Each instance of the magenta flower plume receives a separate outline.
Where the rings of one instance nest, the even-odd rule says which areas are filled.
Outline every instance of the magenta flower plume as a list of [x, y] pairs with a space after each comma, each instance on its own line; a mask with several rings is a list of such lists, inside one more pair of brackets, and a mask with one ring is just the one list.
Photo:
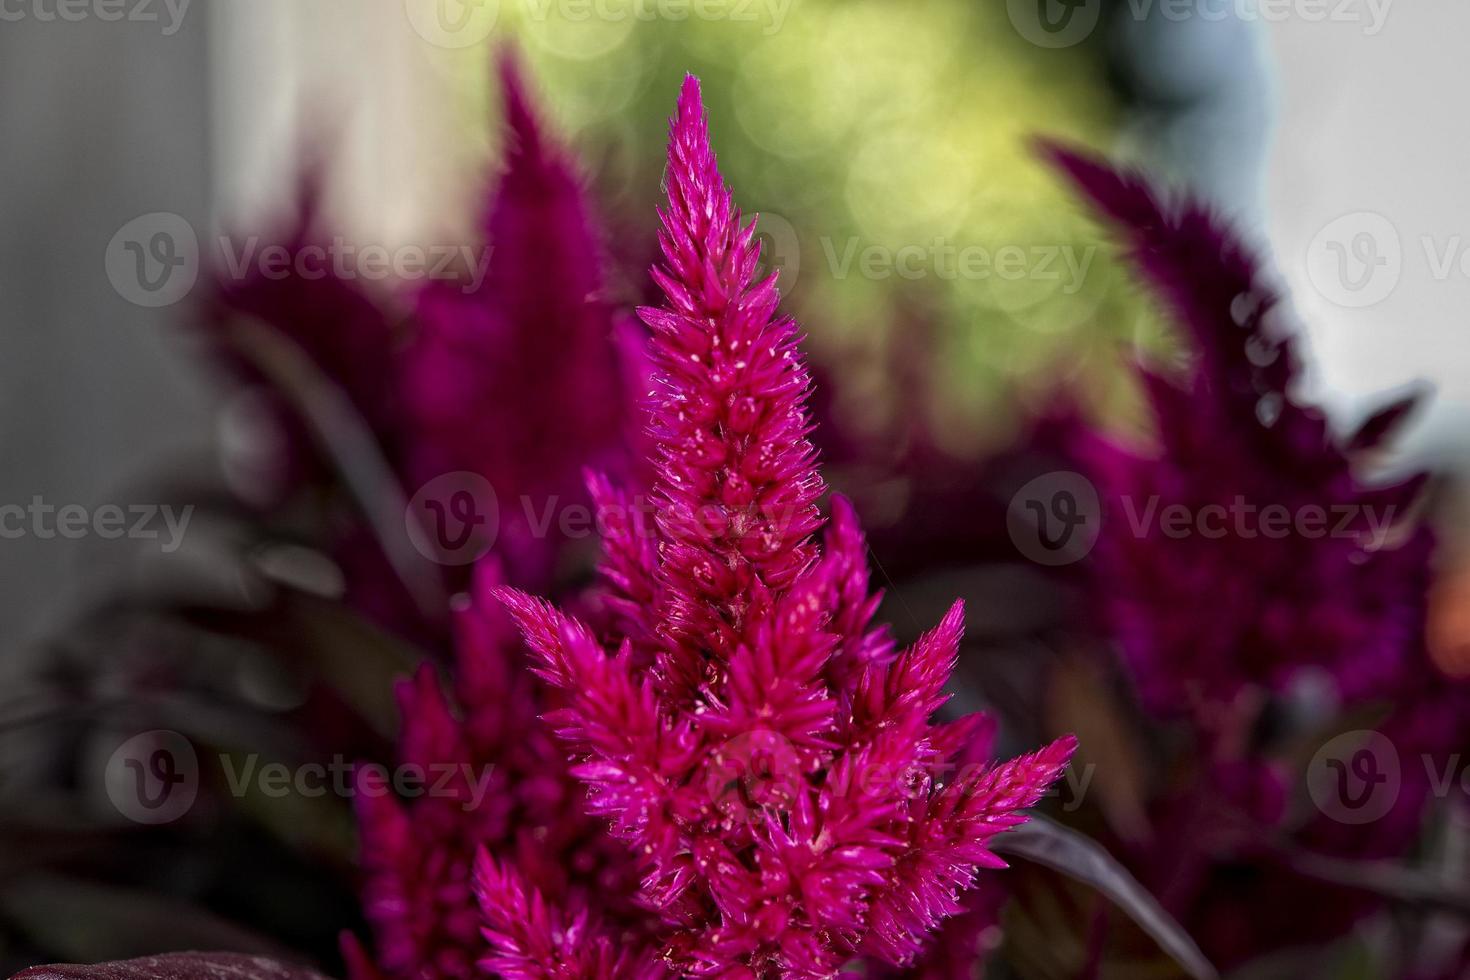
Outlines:
[[575, 756], [573, 774], [589, 788], [588, 806], [644, 866], [638, 900], [658, 915], [658, 929], [617, 971], [597, 937], [572, 950], [565, 935], [606, 936], [606, 927], [584, 907], [560, 905], [523, 887], [503, 863], [483, 863], [478, 885], [492, 954], [484, 965], [518, 977], [613, 977], [666, 967], [678, 975], [737, 977], [831, 977], [855, 960], [910, 966], [945, 919], [962, 911], [978, 869], [1003, 866], [988, 846], [994, 836], [1018, 824], [1062, 771], [1074, 747], [1070, 737], [1005, 764], [971, 764], [952, 780], [945, 774], [988, 745], [988, 727], [981, 716], [936, 723], [963, 632], [960, 604], [909, 649], [896, 651], [885, 630], [875, 628], [861, 532], [844, 502], [819, 545], [817, 499], [824, 489], [807, 436], [808, 377], [791, 320], [778, 316], [775, 282], [756, 278], [759, 249], [715, 166], [697, 83], [689, 78], [672, 124], [658, 281], [666, 303], [640, 313], [652, 330], [655, 521], [650, 525], [607, 512], [626, 501], [601, 480], [594, 483], [607, 531], [605, 576], [618, 623], [611, 640], [549, 604], [513, 590], [499, 590], [535, 656], [535, 670], [564, 700], [546, 719]]
[[434, 281], [419, 297], [420, 336], [410, 351], [403, 388], [414, 434], [406, 467], [415, 486], [448, 472], [468, 471], [486, 478], [501, 499], [499, 544], [518, 583], [544, 584], [554, 558], [556, 533], [538, 530], [526, 515], [585, 499], [579, 473], [585, 464], [622, 473], [625, 444], [641, 423], [633, 416], [634, 392], [643, 385], [638, 328], [616, 316], [605, 295], [603, 248], [581, 181], [569, 158], [542, 129], [533, 112], [515, 60], [507, 51], [500, 62], [507, 167], [486, 216], [476, 266], [463, 279]]
[[[387, 296], [374, 295], [359, 281], [341, 272], [317, 226], [320, 166], [308, 166], [293, 227], [268, 250], [247, 239], [228, 251], [214, 273], [210, 326], [236, 375], [286, 388], [262, 369], [261, 345], [234, 328], [242, 316], [271, 329], [273, 345], [298, 354], [314, 369], [313, 389], [340, 389], [408, 497], [443, 474], [471, 474], [483, 480], [454, 478], [447, 482], [492, 489], [496, 499], [475, 501], [475, 515], [497, 514], [496, 541], [512, 582], [527, 587], [547, 587], [564, 552], [560, 521], [569, 506], [588, 502], [579, 474], [586, 464], [623, 477], [643, 427], [635, 402], [647, 383], [644, 332], [629, 315], [616, 313], [605, 294], [601, 233], [571, 159], [540, 126], [514, 58], [506, 51], [499, 62], [506, 148], [504, 171], [487, 203], [479, 246], [457, 248], [465, 268], [442, 270], [434, 249], [421, 282], [396, 284], [413, 317], [391, 313]], [[379, 539], [352, 514], [333, 516], [331, 550], [346, 573], [349, 603], [379, 624], [410, 638], [443, 644], [442, 622], [404, 588], [401, 572], [385, 559]], [[278, 398], [289, 448], [287, 476], [322, 458], [307, 426], [291, 412], [292, 398]], [[467, 584], [464, 565], [417, 569], [414, 574], [440, 577], [451, 593]], [[295, 483], [272, 471], [274, 484]], [[278, 269], [280, 248], [290, 260]]]
[[[1195, 202], [1168, 202], [1141, 177], [1052, 146], [1046, 152], [1089, 202], [1116, 225], [1142, 280], [1155, 292], [1195, 355], [1181, 382], [1144, 373], [1157, 431], [1157, 448], [1142, 452], [1072, 428], [1084, 465], [1097, 484], [1105, 509], [1090, 582], [1143, 701], [1157, 716], [1187, 720], [1196, 739], [1193, 778], [1176, 773], [1151, 808], [1155, 837], [1122, 846], [1132, 865], [1215, 961], [1229, 968], [1280, 948], [1332, 940], [1381, 903], [1376, 898], [1301, 876], [1270, 853], [1283, 837], [1306, 851], [1346, 858], [1403, 858], [1420, 834], [1430, 792], [1422, 770], [1404, 773], [1389, 813], [1365, 824], [1292, 819], [1287, 753], [1322, 721], [1297, 707], [1301, 681], [1326, 681], [1335, 709], [1384, 701], [1398, 706], [1377, 728], [1405, 758], [1446, 758], [1463, 746], [1463, 692], [1452, 689], [1425, 656], [1423, 631], [1432, 539], [1411, 513], [1424, 478], [1371, 488], [1354, 471], [1362, 453], [1381, 446], [1411, 411], [1413, 399], [1394, 402], [1345, 439], [1334, 438], [1321, 414], [1290, 399], [1300, 368], [1291, 340], [1282, 332], [1280, 300], [1253, 254], [1219, 217]], [[1169, 532], [1161, 522], [1170, 508], [1188, 516], [1186, 533]]]
[[662, 389], [652, 428], [657, 452], [656, 504], [665, 550], [660, 576], [663, 587], [661, 621], [679, 642], [669, 645], [658, 669], [667, 691], [685, 696], [707, 681], [706, 656], [733, 653], [756, 591], [787, 589], [813, 558], [810, 536], [820, 523], [816, 503], [825, 488], [816, 469], [805, 403], [811, 380], [799, 358], [795, 322], [778, 315], [775, 276], [757, 280], [759, 253], [753, 222], [745, 225], [714, 162], [695, 79], [686, 80], [671, 128], [666, 182], [668, 198], [659, 237], [664, 264], [651, 273], [667, 298], [664, 307], [639, 311], [654, 333], [652, 360]]
[[515, 870], [496, 861], [482, 849], [475, 864], [476, 887], [485, 919], [484, 935], [493, 950], [480, 965], [507, 980], [538, 980], [545, 977], [565, 978], [602, 977], [624, 980], [656, 980], [667, 975], [664, 967], [609, 932], [593, 928], [585, 905], [567, 918], [562, 909], [547, 902], [540, 892]]
[[[630, 902], [636, 875], [632, 859], [581, 806], [582, 791], [568, 774], [564, 754], [535, 717], [546, 707], [542, 692], [524, 667], [524, 648], [506, 613], [488, 593], [503, 582], [496, 561], [479, 565], [473, 600], [456, 613], [457, 665], [453, 704], [445, 696], [438, 673], [427, 665], [397, 690], [405, 723], [399, 747], [399, 766], [424, 775], [421, 794], [404, 803], [390, 795], [373, 768], [360, 769], [357, 802], [362, 842], [365, 911], [376, 936], [379, 968], [392, 978], [463, 978], [477, 975], [477, 962], [491, 955], [477, 909], [471, 876], [477, 851], [488, 868], [496, 858], [515, 862], [518, 896], [543, 895], [569, 909], [595, 904], [605, 922], [634, 925], [643, 915]], [[368, 961], [353, 944], [354, 960]]]
[[[1100, 594], [1143, 698], [1156, 712], [1173, 713], [1195, 706], [1228, 703], [1248, 684], [1281, 693], [1309, 667], [1330, 677], [1344, 701], [1381, 696], [1418, 657], [1428, 573], [1429, 532], [1415, 529], [1398, 539], [1424, 481], [1418, 478], [1386, 488], [1369, 488], [1354, 473], [1355, 456], [1381, 442], [1404, 416], [1411, 403], [1393, 405], [1345, 442], [1334, 440], [1321, 413], [1290, 401], [1290, 388], [1300, 372], [1291, 340], [1281, 332], [1280, 300], [1248, 248], [1208, 209], [1194, 202], [1166, 203], [1143, 178], [1054, 146], [1046, 153], [1091, 204], [1116, 224], [1142, 279], [1155, 291], [1197, 355], [1182, 385], [1146, 372], [1145, 379], [1158, 431], [1158, 452], [1146, 454], [1107, 443], [1094, 444], [1088, 455], [1104, 501], [1104, 525], [1096, 553]], [[1189, 517], [1213, 521], [1202, 533], [1166, 534], [1160, 518], [1178, 504]]]
[[[245, 317], [270, 330], [310, 364], [312, 369], [335, 383], [378, 440], [389, 448], [397, 441], [394, 351], [400, 339], [394, 323], [374, 296], [353, 279], [342, 275], [331, 256], [332, 243], [320, 227], [323, 190], [323, 163], [312, 160], [299, 179], [289, 228], [265, 243], [248, 236], [235, 241], [211, 267], [205, 320], [211, 344], [231, 373], [244, 382], [269, 389], [279, 381], [264, 372], [256, 351], [232, 332], [238, 318]], [[284, 399], [277, 399], [276, 410], [288, 445], [287, 471], [295, 476], [313, 454], [309, 432]], [[287, 257], [283, 268], [278, 265], [277, 254]]]

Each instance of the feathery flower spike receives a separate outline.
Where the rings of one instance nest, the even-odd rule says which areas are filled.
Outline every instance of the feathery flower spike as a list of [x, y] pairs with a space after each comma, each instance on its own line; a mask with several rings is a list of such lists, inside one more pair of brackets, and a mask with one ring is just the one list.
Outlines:
[[626, 361], [634, 349], [625, 336], [637, 328], [614, 312], [605, 294], [603, 245], [581, 179], [567, 153], [545, 132], [534, 114], [516, 58], [507, 50], [499, 59], [507, 166], [484, 219], [483, 240], [467, 279], [431, 280], [417, 299], [420, 334], [405, 355], [404, 398], [414, 436], [407, 447], [408, 484], [416, 487], [445, 473], [469, 471], [487, 479], [503, 503], [515, 499], [527, 503], [501, 507], [497, 543], [515, 582], [534, 588], [547, 584], [556, 556], [557, 535], [539, 532], [524, 515], [543, 511], [550, 501], [574, 501], [582, 496], [581, 470], [587, 464], [625, 476], [624, 447], [636, 439], [633, 384], [643, 369]]
[[[584, 807], [584, 790], [570, 773], [564, 751], [537, 717], [560, 703], [526, 671], [524, 644], [491, 591], [509, 580], [522, 584], [543, 582], [558, 556], [558, 540], [503, 522], [496, 555], [475, 565], [466, 604], [455, 612], [453, 692], [447, 695], [438, 672], [427, 666], [398, 688], [402, 716], [399, 762], [451, 777], [417, 799], [401, 802], [380, 792], [358, 794], [365, 910], [376, 940], [377, 967], [353, 941], [345, 947], [356, 975], [378, 968], [390, 980], [455, 980], [480, 975], [485, 964], [506, 976], [521, 976], [511, 951], [495, 957], [483, 930], [490, 928], [498, 943], [524, 942], [531, 956], [563, 946], [538, 946], [549, 928], [574, 945], [589, 935], [577, 925], [596, 912], [602, 937], [621, 947], [639, 943], [647, 914], [637, 906], [635, 860]], [[507, 169], [489, 211], [486, 233], [495, 250], [482, 285], [466, 292], [461, 283], [431, 282], [419, 297], [423, 332], [409, 352], [404, 384], [411, 429], [402, 466], [414, 481], [462, 468], [477, 472], [503, 494], [574, 494], [580, 465], [591, 461], [621, 470], [626, 378], [615, 365], [626, 334], [602, 300], [598, 246], [574, 170], [536, 123], [513, 59], [500, 61], [508, 149]], [[638, 976], [629, 957], [571, 953], [554, 977], [585, 968], [598, 977]], [[507, 921], [482, 923], [475, 892], [487, 888], [499, 896], [526, 930], [516, 934]], [[527, 920], [523, 912], [547, 907], [569, 910], [565, 918]]]
[[[862, 535], [846, 502], [838, 499], [823, 547], [815, 540], [822, 483], [807, 435], [808, 376], [796, 344], [796, 324], [777, 315], [775, 281], [754, 278], [760, 251], [715, 167], [697, 81], [689, 78], [672, 124], [661, 242], [664, 262], [653, 274], [667, 301], [640, 313], [652, 329], [655, 520], [650, 528], [628, 519], [609, 522], [604, 580], [622, 622], [612, 643], [545, 601], [505, 588], [495, 593], [519, 624], [543, 680], [563, 694], [563, 706], [545, 716], [577, 760], [573, 772], [590, 789], [590, 806], [643, 863], [641, 901], [661, 916], [654, 940], [659, 961], [679, 976], [831, 978], [851, 962], [911, 966], [946, 919], [963, 911], [978, 869], [1004, 866], [987, 846], [994, 835], [1018, 824], [1063, 770], [1075, 744], [1070, 737], [1005, 764], [986, 763], [990, 728], [980, 716], [936, 724], [962, 635], [961, 605], [909, 649], [896, 653], [887, 632], [870, 624], [878, 599], [869, 592]], [[525, 978], [599, 977], [607, 967], [598, 940], [588, 940], [585, 963], [557, 944], [559, 934], [603, 935], [604, 926], [585, 908], [543, 906], [502, 864], [482, 866], [479, 890], [494, 967]], [[626, 502], [605, 481], [593, 480], [594, 495], [605, 512]]]
[[[1376, 900], [1310, 880], [1262, 857], [1235, 819], [1225, 846], [1207, 824], [1216, 813], [1244, 813], [1274, 834], [1288, 829], [1288, 791], [1281, 762], [1257, 740], [1287, 717], [1299, 681], [1320, 698], [1324, 685], [1341, 708], [1388, 700], [1396, 709], [1376, 727], [1405, 757], [1444, 758], [1463, 745], [1465, 691], [1444, 682], [1425, 656], [1423, 630], [1433, 536], [1411, 513], [1425, 479], [1369, 487], [1354, 470], [1362, 453], [1381, 446], [1412, 410], [1414, 398], [1392, 402], [1345, 439], [1333, 437], [1321, 413], [1290, 400], [1300, 368], [1292, 340], [1281, 330], [1279, 296], [1255, 257], [1224, 220], [1196, 201], [1169, 201], [1141, 177], [1068, 149], [1048, 145], [1042, 151], [1102, 215], [1114, 222], [1141, 278], [1158, 296], [1195, 356], [1181, 381], [1143, 374], [1158, 433], [1156, 450], [1142, 453], [1075, 429], [1079, 457], [1098, 486], [1105, 513], [1093, 561], [1093, 588], [1145, 705], [1156, 715], [1190, 721], [1204, 760], [1193, 783], [1178, 780], [1155, 806], [1152, 824], [1170, 830], [1132, 854], [1132, 864], [1215, 960], [1226, 968], [1289, 945], [1341, 936]], [[1348, 859], [1402, 857], [1418, 837], [1431, 791], [1421, 770], [1405, 774], [1389, 813], [1365, 825], [1347, 825], [1325, 816], [1289, 827], [1295, 847]], [[1157, 522], [1135, 531], [1140, 516], [1180, 505], [1199, 521], [1193, 534], [1166, 534]], [[1269, 529], [1266, 515], [1272, 508], [1289, 526]], [[1203, 523], [1211, 509], [1221, 519], [1210, 528]]]
[[684, 697], [711, 679], [707, 652], [728, 656], [748, 635], [750, 606], [765, 593], [788, 588], [815, 556], [809, 537], [820, 523], [816, 503], [825, 488], [816, 470], [805, 400], [811, 382], [797, 349], [797, 328], [790, 319], [778, 316], [775, 275], [758, 280], [759, 245], [752, 221], [745, 225], [715, 164], [696, 80], [686, 79], [671, 126], [666, 177], [667, 206], [660, 210], [662, 265], [651, 272], [666, 297], [665, 306], [638, 311], [653, 332], [652, 359], [658, 381], [652, 430], [657, 448], [655, 494], [662, 544], [660, 616], [671, 637], [660, 663], [661, 679], [669, 692]]
[[[535, 716], [547, 706], [545, 694], [524, 669], [525, 651], [508, 616], [489, 594], [503, 583], [497, 562], [488, 559], [477, 567], [472, 601], [456, 613], [457, 653], [453, 707], [443, 691], [437, 670], [427, 665], [398, 686], [403, 721], [398, 762], [426, 774], [433, 790], [402, 804], [373, 783], [373, 770], [361, 771], [356, 799], [362, 843], [365, 912], [377, 938], [378, 964], [386, 977], [418, 980], [468, 978], [490, 953], [474, 897], [497, 860], [514, 861], [515, 881], [496, 885], [518, 902], [531, 893], [576, 909], [595, 906], [610, 925], [604, 933], [625, 943], [640, 931], [644, 914], [632, 901], [637, 872], [632, 857], [584, 812], [581, 789], [569, 773], [562, 751]], [[478, 881], [470, 877], [477, 851], [482, 855]], [[366, 962], [360, 951], [349, 945], [357, 959]]]
[[[1247, 246], [1208, 208], [1193, 202], [1167, 203], [1143, 178], [1058, 146], [1043, 150], [1099, 211], [1116, 223], [1143, 280], [1154, 289], [1198, 356], [1182, 385], [1150, 373], [1144, 378], [1158, 428], [1159, 452], [1151, 456], [1089, 438], [1085, 456], [1104, 499], [1105, 517], [1096, 555], [1100, 593], [1145, 702], [1166, 715], [1232, 700], [1247, 684], [1284, 692], [1308, 667], [1326, 673], [1346, 703], [1382, 695], [1417, 657], [1427, 582], [1430, 535], [1422, 526], [1395, 543], [1390, 525], [1409, 519], [1423, 478], [1371, 489], [1354, 473], [1354, 455], [1382, 440], [1407, 412], [1401, 403], [1371, 419], [1355, 438], [1334, 440], [1321, 413], [1292, 402], [1290, 388], [1300, 372], [1292, 341], [1280, 331], [1279, 297]], [[1178, 503], [1200, 517], [1221, 507], [1225, 534], [1164, 535], [1157, 526], [1136, 535], [1122, 506], [1139, 515], [1152, 501], [1156, 512]], [[1328, 531], [1274, 533], [1264, 525], [1268, 508], [1296, 519], [1320, 513]], [[1237, 529], [1248, 518], [1258, 526]]]

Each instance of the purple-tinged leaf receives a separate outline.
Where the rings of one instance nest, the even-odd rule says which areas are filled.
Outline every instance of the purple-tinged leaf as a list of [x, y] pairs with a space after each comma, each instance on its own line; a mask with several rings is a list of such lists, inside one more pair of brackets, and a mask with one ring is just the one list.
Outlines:
[[132, 959], [91, 964], [52, 964], [32, 967], [15, 974], [10, 980], [326, 980], [322, 975], [309, 968], [262, 956], [221, 952], [180, 952]]
[[1033, 817], [1029, 823], [994, 838], [991, 847], [998, 853], [1021, 858], [1055, 871], [1095, 889], [1122, 910], [1192, 977], [1198, 980], [1217, 980], [1219, 975], [1190, 937], [1128, 871], [1095, 841], [1045, 818]]

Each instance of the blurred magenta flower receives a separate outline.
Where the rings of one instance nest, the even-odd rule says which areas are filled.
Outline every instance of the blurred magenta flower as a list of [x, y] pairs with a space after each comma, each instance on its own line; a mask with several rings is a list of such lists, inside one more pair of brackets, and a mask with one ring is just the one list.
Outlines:
[[[625, 464], [642, 437], [635, 403], [644, 381], [642, 328], [617, 314], [604, 293], [602, 239], [573, 163], [539, 127], [513, 57], [500, 59], [506, 147], [505, 168], [488, 205], [483, 226], [486, 265], [450, 278], [427, 278], [410, 297], [412, 316], [394, 317], [388, 302], [330, 264], [320, 271], [300, 259], [315, 247], [321, 177], [314, 168], [304, 183], [284, 273], [251, 267], [239, 277], [219, 268], [211, 321], [236, 371], [251, 381], [280, 381], [255, 369], [230, 332], [242, 316], [265, 326], [347, 398], [405, 493], [448, 473], [471, 472], [491, 486], [501, 507], [495, 553], [476, 568], [426, 565], [459, 598], [451, 635], [425, 625], [372, 533], [359, 521], [335, 529], [331, 547], [346, 574], [347, 600], [379, 623], [454, 656], [448, 692], [439, 669], [428, 663], [397, 689], [403, 721], [397, 764], [453, 777], [402, 803], [363, 768], [356, 797], [362, 842], [364, 908], [376, 938], [371, 951], [344, 936], [344, 954], [356, 977], [472, 977], [488, 951], [470, 882], [473, 856], [481, 848], [512, 861], [538, 892], [569, 908], [594, 901], [604, 920], [639, 922], [632, 858], [584, 808], [581, 787], [569, 775], [565, 754], [537, 718], [557, 703], [526, 669], [524, 645], [488, 591], [506, 582], [549, 588], [565, 545], [554, 515], [588, 497], [579, 469], [591, 464], [622, 479], [638, 478]], [[319, 449], [288, 398], [278, 405], [296, 477], [306, 477]], [[547, 528], [532, 528], [527, 517], [549, 515]]]
[[[321, 454], [314, 444], [316, 437], [267, 357], [240, 328], [241, 317], [267, 326], [315, 371], [335, 385], [352, 410], [358, 414], [387, 455], [393, 455], [398, 443], [400, 411], [396, 359], [406, 339], [404, 325], [396, 322], [380, 300], [356, 280], [342, 274], [336, 263], [317, 258], [328, 254], [334, 243], [321, 227], [326, 163], [315, 155], [307, 161], [297, 187], [288, 229], [266, 244], [250, 236], [238, 237], [211, 269], [210, 289], [201, 321], [208, 331], [204, 336], [231, 376], [267, 395], [271, 409], [270, 423], [279, 430], [279, 456], [258, 475], [261, 484], [251, 495], [273, 504], [291, 487], [314, 474]], [[263, 255], [280, 253], [289, 258], [283, 267], [265, 261]]]
[[[507, 613], [488, 594], [503, 583], [498, 560], [480, 563], [470, 599], [456, 611], [456, 666], [452, 698], [446, 696], [438, 670], [427, 664], [398, 688], [404, 722], [397, 763], [429, 775], [421, 796], [401, 804], [363, 769], [356, 798], [361, 834], [364, 909], [375, 933], [378, 969], [388, 976], [404, 978], [464, 978], [478, 975], [477, 963], [490, 954], [472, 893], [471, 870], [477, 849], [513, 861], [536, 892], [566, 908], [596, 907], [611, 921], [635, 924], [642, 914], [630, 901], [637, 881], [632, 856], [608, 837], [603, 823], [586, 814], [582, 789], [569, 775], [564, 753], [537, 718], [549, 705], [544, 690], [527, 669], [524, 649]], [[370, 958], [348, 936], [349, 961], [360, 964], [354, 972], [364, 977]]]
[[[290, 257], [283, 271], [257, 262], [242, 269], [218, 268], [211, 305], [213, 334], [239, 375], [279, 385], [280, 379], [261, 375], [235, 328], [242, 317], [261, 323], [341, 393], [360, 419], [407, 498], [442, 476], [465, 488], [489, 486], [474, 503], [476, 513], [496, 512], [496, 547], [509, 581], [530, 588], [550, 587], [566, 542], [559, 517], [574, 506], [591, 504], [579, 474], [587, 464], [626, 479], [645, 425], [636, 404], [646, 384], [642, 331], [630, 316], [618, 314], [605, 291], [603, 236], [572, 160], [542, 129], [532, 110], [516, 60], [506, 51], [499, 62], [506, 146], [504, 171], [487, 203], [479, 248], [462, 250], [475, 266], [402, 284], [409, 295], [396, 298], [411, 311], [395, 315], [389, 297], [375, 295], [335, 264], [306, 260], [316, 241], [322, 168], [309, 168], [292, 230], [281, 243]], [[341, 522], [331, 545], [345, 572], [349, 602], [378, 622], [408, 636], [443, 643], [442, 629], [430, 630], [374, 538], [361, 523]], [[288, 398], [278, 407], [292, 474], [299, 478], [314, 471], [308, 461], [321, 457], [312, 433]], [[416, 571], [437, 577], [453, 592], [468, 585], [466, 566], [434, 565]]]
[[[1116, 223], [1144, 282], [1154, 291], [1196, 354], [1181, 382], [1143, 371], [1157, 432], [1158, 447], [1145, 451], [1092, 439], [1087, 462], [1103, 498], [1104, 518], [1095, 556], [1099, 595], [1145, 705], [1164, 716], [1192, 713], [1204, 719], [1255, 687], [1286, 695], [1301, 682], [1323, 677], [1341, 703], [1381, 697], [1402, 679], [1406, 665], [1420, 662], [1430, 546], [1430, 533], [1410, 519], [1424, 479], [1371, 488], [1354, 472], [1363, 452], [1376, 447], [1410, 407], [1400, 402], [1344, 443], [1333, 438], [1321, 413], [1290, 400], [1299, 369], [1292, 342], [1281, 330], [1280, 299], [1251, 254], [1222, 221], [1198, 204], [1168, 205], [1144, 180], [1055, 147], [1050, 157], [1099, 211]], [[1164, 511], [1181, 508], [1191, 521], [1183, 534], [1165, 528]]]
[[[1091, 558], [1090, 590], [1163, 744], [1174, 721], [1188, 735], [1188, 755], [1149, 806], [1150, 836], [1120, 847], [1132, 866], [1219, 965], [1234, 966], [1266, 953], [1339, 938], [1359, 917], [1382, 906], [1382, 897], [1304, 875], [1292, 855], [1403, 859], [1422, 832], [1431, 790], [1419, 760], [1452, 758], [1465, 744], [1465, 692], [1438, 673], [1425, 652], [1424, 629], [1433, 537], [1414, 512], [1424, 477], [1376, 488], [1357, 475], [1363, 454], [1379, 447], [1415, 405], [1411, 397], [1389, 404], [1347, 439], [1333, 438], [1322, 415], [1290, 400], [1300, 367], [1280, 320], [1280, 299], [1252, 254], [1222, 220], [1195, 202], [1169, 203], [1144, 180], [1070, 151], [1050, 146], [1047, 154], [1101, 213], [1116, 223], [1145, 284], [1155, 292], [1195, 354], [1182, 382], [1143, 372], [1158, 444], [1146, 452], [1100, 437], [1074, 417], [1065, 441], [1098, 487], [1103, 509], [1100, 537]], [[1387, 716], [1374, 726], [1408, 760], [1390, 809], [1378, 819], [1358, 823], [1292, 806], [1291, 792], [1303, 768], [1283, 746], [1340, 732], [1341, 719], [1381, 704]], [[1190, 520], [1182, 532], [1164, 527], [1168, 508], [1182, 509]], [[1274, 533], [1264, 517], [1271, 508], [1279, 516]]]
[[643, 393], [642, 333], [630, 319], [618, 316], [605, 293], [604, 242], [572, 160], [543, 133], [531, 109], [515, 60], [506, 52], [500, 62], [507, 145], [506, 170], [484, 221], [484, 245], [491, 249], [484, 281], [432, 280], [417, 296], [418, 332], [405, 357], [402, 387], [406, 429], [404, 468], [410, 486], [419, 486], [445, 473], [468, 471], [486, 478], [501, 500], [498, 545], [512, 581], [537, 588], [548, 584], [559, 538], [536, 527], [538, 515], [588, 501], [580, 474], [584, 465], [625, 477], [628, 446], [637, 444], [644, 424], [634, 406]]

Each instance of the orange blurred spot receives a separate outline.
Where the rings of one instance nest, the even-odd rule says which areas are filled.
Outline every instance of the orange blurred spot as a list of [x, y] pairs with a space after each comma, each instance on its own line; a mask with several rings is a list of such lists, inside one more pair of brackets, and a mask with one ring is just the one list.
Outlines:
[[1440, 576], [1430, 592], [1427, 629], [1427, 644], [1431, 659], [1441, 672], [1453, 679], [1470, 678], [1470, 569], [1462, 569]]

